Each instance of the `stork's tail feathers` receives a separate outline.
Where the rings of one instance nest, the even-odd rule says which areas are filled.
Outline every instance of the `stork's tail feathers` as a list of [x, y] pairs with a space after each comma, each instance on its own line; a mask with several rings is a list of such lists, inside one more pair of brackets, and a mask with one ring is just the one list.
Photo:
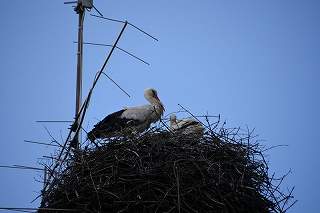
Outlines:
[[94, 130], [90, 131], [87, 135], [87, 138], [92, 142], [94, 142], [96, 138], [99, 138], [99, 133], [97, 132], [93, 129]]

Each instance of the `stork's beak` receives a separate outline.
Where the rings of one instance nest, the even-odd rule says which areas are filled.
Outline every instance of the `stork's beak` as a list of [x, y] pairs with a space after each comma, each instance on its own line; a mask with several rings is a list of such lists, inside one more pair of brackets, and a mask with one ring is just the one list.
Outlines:
[[156, 94], [154, 94], [154, 98], [160, 102], [160, 100]]
[[162, 110], [165, 111], [165, 107], [164, 106], [156, 94], [155, 93], [154, 97], [158, 102]]
[[159, 101], [162, 109], [163, 109], [164, 112], [165, 110], [165, 108], [163, 104]]

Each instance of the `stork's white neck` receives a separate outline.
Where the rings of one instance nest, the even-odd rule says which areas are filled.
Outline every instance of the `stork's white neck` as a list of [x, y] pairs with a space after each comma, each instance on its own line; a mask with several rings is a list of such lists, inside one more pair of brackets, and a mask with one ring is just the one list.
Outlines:
[[165, 110], [163, 105], [159, 99], [155, 90], [150, 88], [145, 90], [144, 95], [146, 99], [154, 108], [156, 112], [158, 118], [159, 117], [162, 115], [163, 115], [164, 110]]
[[162, 105], [161, 101], [160, 101], [157, 99], [151, 96], [147, 96], [145, 97], [151, 105], [155, 110], [157, 116], [155, 117], [161, 117], [163, 115], [164, 109], [163, 105]]
[[162, 116], [164, 112], [164, 107], [162, 103], [160, 103], [162, 102], [154, 98], [151, 98], [151, 100], [148, 100], [153, 107], [155, 108], [156, 113], [160, 116]]

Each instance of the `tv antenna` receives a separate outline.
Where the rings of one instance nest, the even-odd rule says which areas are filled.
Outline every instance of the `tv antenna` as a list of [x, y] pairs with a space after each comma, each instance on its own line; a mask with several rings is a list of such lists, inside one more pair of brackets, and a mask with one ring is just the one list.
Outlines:
[[[76, 95], [75, 114], [75, 118], [80, 112], [81, 114], [80, 110], [82, 103], [82, 80], [83, 58], [83, 34], [85, 11], [87, 10], [91, 10], [93, 7], [101, 16], [102, 14], [94, 7], [93, 2], [93, 0], [78, 0], [76, 1], [71, 1], [63, 3], [65, 4], [76, 4], [75, 8], [74, 6], [74, 10], [78, 15], [78, 40], [77, 45], [77, 67], [76, 88]], [[75, 130], [74, 143], [76, 144], [73, 144], [76, 149], [80, 148], [79, 147], [80, 142], [81, 138], [80, 132], [76, 131]], [[80, 124], [80, 122], [79, 118], [76, 123], [73, 125], [72, 129], [76, 130]]]

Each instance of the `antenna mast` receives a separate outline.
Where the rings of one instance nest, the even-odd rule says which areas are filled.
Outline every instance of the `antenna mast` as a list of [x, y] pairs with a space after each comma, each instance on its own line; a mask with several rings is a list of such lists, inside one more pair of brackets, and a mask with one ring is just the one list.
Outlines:
[[[77, 0], [77, 5], [74, 9], [79, 16], [78, 23], [78, 38], [77, 59], [77, 69], [76, 90], [76, 103], [75, 112], [75, 116], [76, 118], [79, 112], [80, 114], [80, 110], [82, 102], [82, 74], [83, 54], [83, 27], [85, 12], [86, 9], [91, 9], [93, 6], [93, 0]], [[76, 143], [74, 148], [79, 148], [80, 140], [81, 140], [80, 133], [76, 133], [74, 139]], [[80, 119], [79, 118], [76, 124], [77, 128], [79, 125]]]

